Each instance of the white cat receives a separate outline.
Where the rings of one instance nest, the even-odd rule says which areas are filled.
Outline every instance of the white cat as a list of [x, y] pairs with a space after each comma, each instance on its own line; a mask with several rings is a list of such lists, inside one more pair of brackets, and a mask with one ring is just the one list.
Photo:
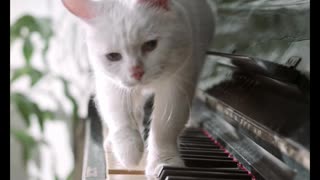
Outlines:
[[138, 129], [142, 126], [143, 112], [143, 106], [147, 96], [151, 94], [155, 95], [151, 127], [148, 142], [148, 149], [146, 175], [154, 175], [162, 165], [184, 166], [177, 149], [177, 138], [187, 121], [198, 78], [205, 58], [205, 53], [213, 37], [214, 31], [214, 15], [206, 0], [104, 0], [100, 1], [80, 0], [63, 0], [64, 4], [68, 10], [81, 19], [86, 30], [86, 38], [90, 61], [94, 73], [96, 88], [96, 101], [104, 123], [108, 126], [110, 139], [117, 159], [126, 167], [134, 166], [139, 163], [144, 151], [144, 144]]

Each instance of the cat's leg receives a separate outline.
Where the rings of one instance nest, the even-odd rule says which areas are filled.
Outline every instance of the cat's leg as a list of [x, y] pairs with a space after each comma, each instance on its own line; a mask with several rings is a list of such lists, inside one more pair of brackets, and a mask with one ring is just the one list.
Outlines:
[[138, 126], [133, 114], [132, 102], [132, 98], [130, 93], [112, 86], [111, 87], [105, 86], [101, 86], [97, 88], [96, 95], [99, 112], [102, 117], [103, 121], [108, 127], [108, 139], [111, 143], [114, 154], [118, 161], [124, 166], [129, 168], [130, 167], [138, 165], [142, 157], [144, 149], [144, 145], [139, 131]]
[[[195, 81], [187, 82], [180, 79], [171, 78], [168, 81], [160, 83], [159, 84], [155, 91], [155, 95], [154, 110], [152, 116], [151, 128], [148, 143], [148, 151], [146, 173], [148, 175], [155, 175], [163, 165], [184, 166], [183, 162], [179, 155], [177, 142], [178, 136], [183, 128], [184, 128], [189, 116], [189, 113], [194, 93], [195, 85], [194, 86]], [[192, 78], [186, 77], [190, 81]]]
[[142, 90], [139, 89], [139, 90], [132, 92], [131, 99], [132, 97], [132, 102], [133, 114], [135, 119], [137, 123], [138, 128], [141, 134], [143, 134], [144, 127], [143, 124], [143, 120], [145, 115], [144, 108], [145, 104], [147, 100], [150, 95], [146, 95], [141, 92]]

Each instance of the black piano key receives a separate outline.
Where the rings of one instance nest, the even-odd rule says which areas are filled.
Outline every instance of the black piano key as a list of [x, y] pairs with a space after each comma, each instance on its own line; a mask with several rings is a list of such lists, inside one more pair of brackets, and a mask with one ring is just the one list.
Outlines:
[[224, 150], [217, 148], [213, 147], [207, 148], [201, 148], [193, 147], [183, 146], [178, 147], [181, 149], [179, 150], [187, 150], [202, 151], [207, 151], [220, 152], [224, 152]]
[[232, 173], [236, 173], [247, 174], [247, 172], [238, 168], [208, 168], [190, 167], [177, 167], [167, 166], [163, 166], [159, 172], [159, 173], [157, 177], [162, 177], [164, 172], [164, 171], [168, 170], [179, 171], [190, 171], [207, 172], [219, 172]]
[[212, 142], [208, 141], [209, 142], [200, 141], [196, 141], [184, 140], [180, 140], [179, 143], [182, 144], [186, 144], [201, 145], [209, 145], [214, 146], [219, 148], [220, 147]]
[[182, 158], [184, 162], [187, 167], [201, 167], [205, 168], [222, 167], [238, 167], [238, 164], [232, 160], [228, 160], [210, 159], [192, 158]]
[[185, 132], [179, 133], [183, 136], [184, 135], [205, 135], [202, 131], [200, 132]]
[[216, 156], [227, 156], [227, 154], [222, 151], [218, 150], [219, 151], [214, 151], [198, 150], [190, 150], [180, 149], [180, 154], [195, 155], [201, 155]]
[[187, 129], [186, 129], [182, 132], [189, 132], [187, 133], [198, 132], [202, 132], [202, 129], [197, 129], [189, 128]]
[[206, 148], [211, 148], [218, 147], [214, 144], [198, 144], [186, 143], [182, 143], [184, 144], [179, 144], [180, 146], [189, 147]]
[[188, 147], [203, 148], [213, 148], [221, 150], [224, 150], [222, 149], [218, 146], [214, 144], [204, 143], [199, 143], [185, 142], [181, 142], [180, 141], [179, 146], [187, 147], [190, 146]]
[[213, 141], [209, 138], [207, 136], [199, 137], [194, 137], [186, 136], [188, 137], [184, 136], [180, 136], [179, 138], [182, 142], [183, 140], [192, 141], [198, 141], [196, 142], [201, 141], [209, 142], [213, 143]]
[[200, 141], [198, 140], [212, 142], [212, 140], [208, 137], [206, 135], [202, 134], [200, 135], [199, 133], [198, 137], [186, 136], [179, 136], [179, 139], [182, 140], [189, 140]]
[[187, 151], [192, 151], [207, 152], [218, 153], [222, 154], [223, 153], [227, 156], [228, 156], [225, 152], [225, 151], [220, 149], [214, 148], [204, 148], [188, 147], [179, 147], [180, 151], [184, 152]]
[[203, 133], [202, 129], [201, 131], [183, 131], [179, 134], [203, 134]]
[[209, 137], [203, 134], [192, 134], [194, 135], [190, 134], [191, 135], [187, 134], [183, 134], [181, 135], [180, 136], [180, 137], [185, 138], [201, 138], [205, 139]]
[[165, 170], [160, 177], [160, 180], [164, 180], [169, 176], [177, 176], [188, 177], [199, 178], [203, 178], [214, 179], [214, 178], [223, 180], [228, 179], [246, 180], [250, 180], [252, 179], [250, 175], [241, 173], [237, 173], [219, 172], [208, 172], [202, 171], [204, 172], [194, 171], [188, 171], [170, 170]]
[[250, 180], [253, 178], [247, 173], [249, 172], [243, 170], [238, 167], [238, 163], [233, 160], [226, 151], [218, 145], [213, 142], [201, 129], [187, 129], [182, 132], [179, 138], [179, 145], [181, 157], [187, 167], [172, 167], [164, 166], [157, 176], [162, 180], [218, 180]]
[[198, 155], [194, 155], [182, 154], [181, 157], [184, 158], [196, 158], [205, 159], [220, 160], [233, 160], [232, 158], [225, 156], [212, 156]]
[[197, 137], [199, 138], [193, 137], [180, 137], [179, 140], [182, 141], [189, 141], [204, 142], [208, 142], [213, 143], [212, 140], [207, 137]]

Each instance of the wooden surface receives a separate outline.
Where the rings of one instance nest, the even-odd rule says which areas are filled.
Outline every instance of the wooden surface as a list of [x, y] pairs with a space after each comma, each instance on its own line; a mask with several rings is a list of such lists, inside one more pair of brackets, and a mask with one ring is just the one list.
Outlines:
[[144, 155], [142, 160], [138, 166], [134, 168], [128, 169], [121, 165], [114, 156], [111, 148], [107, 147], [106, 154], [107, 168], [106, 170], [108, 174], [107, 173], [108, 180], [143, 180], [147, 179], [144, 175], [145, 159], [145, 155]]
[[106, 173], [106, 168], [105, 153], [103, 147], [103, 139], [102, 126], [101, 122], [94, 105], [94, 102], [91, 100], [89, 104], [89, 118], [86, 124], [85, 146], [84, 159], [82, 177], [83, 180], [105, 180], [107, 176]]

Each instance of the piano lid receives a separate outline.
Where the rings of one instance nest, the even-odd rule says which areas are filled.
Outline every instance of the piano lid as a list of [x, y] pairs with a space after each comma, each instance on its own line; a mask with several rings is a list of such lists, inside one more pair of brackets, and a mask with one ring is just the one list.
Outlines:
[[231, 64], [224, 63], [225, 67], [229, 69], [229, 73], [225, 76], [225, 80], [205, 90], [209, 94], [230, 105], [242, 113], [283, 136], [293, 139], [309, 149], [310, 145], [309, 125], [310, 121], [310, 84], [309, 79], [300, 72], [294, 69], [295, 65], [289, 67], [250, 57], [238, 55], [213, 52], [207, 52], [210, 54], [226, 57], [230, 59]]
[[215, 61], [214, 71], [215, 81], [212, 74], [200, 81], [200, 89], [202, 89], [200, 96], [204, 100], [213, 108], [225, 116], [225, 120], [235, 126], [244, 134], [252, 139], [261, 146], [279, 158], [283, 158], [283, 155], [293, 159], [297, 164], [301, 163], [305, 168], [309, 169], [310, 127], [310, 95], [309, 91], [310, 85], [310, 81], [303, 73], [298, 71], [294, 68], [300, 59], [294, 59], [290, 62], [292, 66], [287, 66], [274, 63], [250, 57], [232, 54], [228, 54], [215, 52], [208, 52], [209, 55], [213, 55], [221, 57], [216, 60], [207, 60], [210, 61]]

